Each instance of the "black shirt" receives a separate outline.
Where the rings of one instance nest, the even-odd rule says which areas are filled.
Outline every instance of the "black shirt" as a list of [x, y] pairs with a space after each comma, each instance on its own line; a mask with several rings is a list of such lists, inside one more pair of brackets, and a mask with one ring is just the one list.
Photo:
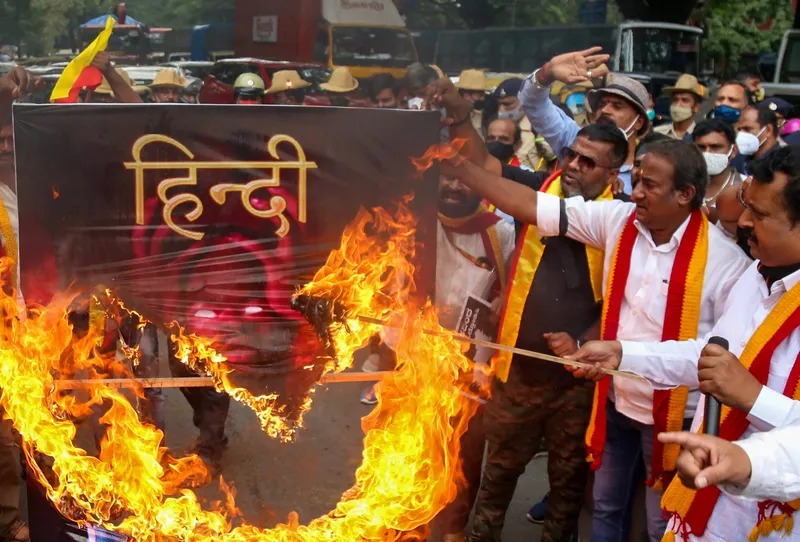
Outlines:
[[[578, 339], [601, 318], [602, 302], [596, 302], [591, 282], [585, 244], [565, 237], [551, 237], [543, 239], [545, 247], [523, 310], [516, 347], [554, 355], [543, 335], [550, 332], [565, 332]], [[584, 381], [574, 378], [563, 366], [514, 354], [511, 370], [511, 378], [517, 379], [528, 385], [546, 385], [566, 388], [580, 384]], [[547, 177], [544, 173], [527, 171], [503, 164], [503, 176], [539, 191]], [[628, 200], [627, 196], [623, 194], [614, 198]], [[524, 225], [517, 222], [517, 234]], [[524, 241], [518, 236], [518, 243]]]

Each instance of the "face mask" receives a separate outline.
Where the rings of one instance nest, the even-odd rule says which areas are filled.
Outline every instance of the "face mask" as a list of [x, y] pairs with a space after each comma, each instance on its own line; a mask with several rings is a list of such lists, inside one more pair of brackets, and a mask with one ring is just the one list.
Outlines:
[[652, 109], [648, 109], [647, 112], [647, 116], [650, 121], [653, 121], [655, 118], [655, 111]]
[[514, 109], [509, 111], [500, 111], [497, 115], [499, 119], [509, 119], [516, 123], [520, 121], [524, 117], [524, 113], [521, 104]]
[[633, 135], [632, 131], [634, 126], [639, 119], [641, 115], [637, 115], [636, 117], [629, 126], [625, 129], [620, 128], [625, 137], [626, 141]]
[[747, 156], [752, 156], [757, 152], [763, 143], [759, 138], [766, 128], [765, 127], [756, 135], [741, 131], [736, 135], [736, 144], [740, 154]]
[[487, 143], [486, 146], [488, 152], [503, 163], [507, 163], [511, 159], [514, 154], [514, 145], [508, 144], [495, 140]]
[[473, 109], [476, 111], [482, 111], [485, 107], [485, 101], [483, 100], [478, 100], [473, 103]]
[[732, 107], [727, 105], [719, 105], [714, 110], [714, 118], [720, 119], [730, 123], [734, 123], [738, 121], [741, 115], [741, 110]]
[[729, 158], [732, 153], [733, 148], [726, 154], [705, 152], [703, 154], [706, 163], [709, 176], [716, 176], [723, 172], [727, 167], [729, 162]]
[[670, 112], [673, 122], [682, 122], [687, 120], [693, 117], [694, 113], [691, 108], [686, 107], [682, 106], [672, 105], [670, 108]]
[[759, 88], [754, 94], [754, 98], [756, 102], [760, 102], [764, 100], [765, 96], [765, 89], [763, 88]]

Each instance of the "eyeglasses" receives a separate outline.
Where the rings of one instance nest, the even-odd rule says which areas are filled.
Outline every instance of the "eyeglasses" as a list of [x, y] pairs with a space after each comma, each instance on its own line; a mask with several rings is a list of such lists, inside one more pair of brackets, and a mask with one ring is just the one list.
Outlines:
[[608, 169], [613, 169], [612, 166], [598, 164], [597, 160], [591, 157], [581, 153], [570, 147], [565, 147], [560, 154], [560, 158], [563, 166], [570, 163], [577, 158], [578, 160], [578, 166], [581, 172], [590, 172], [597, 168]]

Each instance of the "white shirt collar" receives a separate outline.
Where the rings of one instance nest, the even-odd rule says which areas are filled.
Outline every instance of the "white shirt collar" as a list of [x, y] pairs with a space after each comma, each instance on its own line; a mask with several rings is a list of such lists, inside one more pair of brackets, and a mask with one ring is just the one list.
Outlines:
[[686, 231], [691, 215], [691, 213], [680, 226], [676, 230], [673, 234], [669, 242], [663, 245], [657, 246], [654, 242], [650, 230], [641, 224], [638, 220], [634, 220], [634, 226], [638, 229], [640, 234], [647, 240], [651, 247], [658, 251], [667, 253], [677, 249], [683, 236]]

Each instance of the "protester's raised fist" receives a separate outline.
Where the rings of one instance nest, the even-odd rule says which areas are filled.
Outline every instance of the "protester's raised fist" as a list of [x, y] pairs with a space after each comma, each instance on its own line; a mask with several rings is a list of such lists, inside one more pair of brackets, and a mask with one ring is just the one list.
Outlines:
[[91, 64], [92, 67], [96, 68], [104, 74], [113, 69], [113, 67], [109, 53], [105, 51], [100, 51], [94, 58]]
[[32, 75], [28, 71], [21, 67], [16, 68], [0, 78], [0, 98], [14, 100], [23, 97], [35, 90], [43, 88], [44, 82], [42, 78]]
[[541, 84], [547, 86], [556, 81], [561, 81], [568, 84], [576, 84], [601, 78], [608, 74], [608, 69], [605, 63], [610, 59], [610, 55], [601, 53], [602, 47], [594, 47], [582, 51], [567, 53], [554, 57], [537, 72], [537, 81]]
[[430, 84], [427, 89], [427, 94], [426, 101], [429, 107], [434, 109], [442, 107], [445, 109], [447, 114], [445, 124], [450, 125], [460, 123], [470, 115], [472, 107], [471, 103], [461, 96], [458, 90], [449, 78], [442, 78]]

